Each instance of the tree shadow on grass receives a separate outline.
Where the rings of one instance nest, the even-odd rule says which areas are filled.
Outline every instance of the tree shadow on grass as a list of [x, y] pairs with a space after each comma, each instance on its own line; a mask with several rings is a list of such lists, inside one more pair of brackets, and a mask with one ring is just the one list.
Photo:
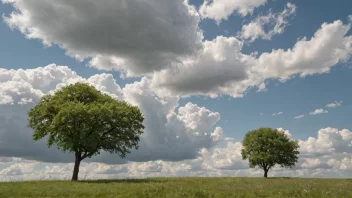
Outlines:
[[78, 182], [87, 183], [99, 183], [103, 184], [112, 183], [160, 183], [164, 182], [164, 181], [153, 179], [117, 179], [113, 180], [82, 180]]
[[264, 178], [267, 179], [298, 179], [298, 177], [267, 177], [269, 178]]

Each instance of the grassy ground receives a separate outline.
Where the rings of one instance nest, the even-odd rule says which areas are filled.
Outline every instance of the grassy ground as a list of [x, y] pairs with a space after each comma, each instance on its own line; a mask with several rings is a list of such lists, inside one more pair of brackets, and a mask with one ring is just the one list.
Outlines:
[[278, 197], [282, 198], [289, 197], [340, 197], [352, 197], [352, 180], [324, 179], [313, 179], [271, 178], [267, 179], [259, 178], [157, 178], [153, 179], [129, 180], [118, 180], [86, 181], [77, 182], [63, 181], [48, 181], [20, 182], [0, 183], [0, 198], [15, 197], [67, 197], [119, 197], [123, 198], [130, 197], [156, 198], [163, 197], [181, 197], [183, 198], [190, 197], [204, 198], [213, 197]]

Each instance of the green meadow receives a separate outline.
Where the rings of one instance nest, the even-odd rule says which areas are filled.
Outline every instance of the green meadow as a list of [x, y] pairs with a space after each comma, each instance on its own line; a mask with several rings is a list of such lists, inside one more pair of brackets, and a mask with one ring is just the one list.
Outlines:
[[15, 197], [31, 197], [35, 198], [40, 197], [118, 197], [124, 198], [129, 197], [154, 198], [165, 197], [178, 197], [182, 198], [191, 197], [197, 198], [250, 197], [276, 197], [280, 198], [291, 197], [325, 197], [329, 198], [336, 197], [352, 197], [352, 180], [346, 179], [312, 179], [290, 178], [270, 178], [266, 179], [262, 178], [154, 178], [150, 179], [109, 180], [87, 181], [80, 181], [76, 182], [68, 181], [41, 181], [19, 182], [6, 182], [0, 183], [0, 198]]

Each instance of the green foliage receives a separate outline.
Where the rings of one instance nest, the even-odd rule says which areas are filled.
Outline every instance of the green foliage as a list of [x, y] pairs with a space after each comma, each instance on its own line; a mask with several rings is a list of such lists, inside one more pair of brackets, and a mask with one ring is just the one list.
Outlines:
[[33, 108], [28, 113], [29, 126], [34, 129], [33, 139], [37, 141], [48, 135], [48, 146], [57, 145], [59, 149], [77, 154], [79, 154], [79, 160], [99, 154], [101, 150], [117, 154], [121, 157], [125, 157], [131, 148], [138, 148], [139, 137], [143, 132], [144, 127], [142, 124], [144, 118], [139, 109], [125, 102], [118, 101], [107, 95], [102, 93], [91, 86], [83, 83], [76, 83], [76, 84], [65, 87], [58, 91], [53, 95], [47, 95], [41, 98], [40, 102]]
[[152, 179], [128, 180], [112, 180], [90, 181], [73, 182], [63, 181], [41, 181], [0, 183], [0, 197], [31, 197], [35, 198], [48, 197], [81, 197], [85, 198], [94, 197], [130, 198], [189, 198], [205, 197], [208, 198], [223, 198], [272, 197], [278, 198], [301, 197], [308, 197], [329, 198], [352, 197], [352, 180], [340, 179], [313, 179], [291, 178], [272, 178], [268, 179], [256, 178], [154, 178]]
[[283, 167], [293, 167], [297, 161], [299, 152], [298, 149], [299, 148], [298, 141], [290, 140], [290, 138], [282, 132], [278, 131], [277, 129], [267, 128], [259, 128], [261, 129], [254, 130], [247, 133], [242, 143], [243, 146], [242, 153], [243, 160], [248, 159], [250, 168], [254, 168], [258, 166], [263, 169], [266, 173], [274, 166], [277, 164]]

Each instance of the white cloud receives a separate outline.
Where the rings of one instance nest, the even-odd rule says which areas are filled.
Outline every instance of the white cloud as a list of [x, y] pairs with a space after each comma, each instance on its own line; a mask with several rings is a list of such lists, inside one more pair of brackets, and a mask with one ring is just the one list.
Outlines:
[[305, 115], [299, 115], [295, 117], [293, 118], [295, 119], [301, 119], [305, 117]]
[[[100, 74], [87, 78], [81, 77], [67, 67], [54, 65], [24, 70], [9, 70], [0, 68], [0, 157], [0, 180], [8, 180], [8, 176], [14, 179], [64, 179], [70, 177], [72, 169], [72, 156], [62, 153], [55, 148], [47, 149], [44, 141], [34, 143], [31, 138], [32, 131], [27, 127], [26, 112], [45, 94], [52, 93], [59, 88], [75, 82], [84, 82], [92, 84], [100, 90], [120, 100], [126, 100], [139, 107], [146, 116], [145, 124], [146, 129], [141, 139], [140, 149], [131, 153], [125, 161], [104, 152], [90, 161], [101, 162], [120, 165], [111, 165], [96, 163], [82, 163], [81, 174], [93, 178], [199, 175], [208, 176], [261, 176], [263, 171], [248, 169], [248, 162], [242, 160], [240, 152], [242, 145], [228, 136], [226, 146], [219, 148], [214, 147], [223, 139], [222, 128], [216, 126], [220, 118], [218, 113], [192, 103], [179, 106], [179, 96], [204, 95], [215, 97], [222, 94], [240, 97], [252, 86], [264, 91], [268, 79], [287, 80], [297, 75], [304, 76], [329, 72], [334, 65], [349, 59], [352, 51], [352, 36], [346, 35], [350, 28], [350, 24], [344, 24], [339, 20], [329, 23], [324, 23], [311, 39], [303, 38], [288, 50], [278, 49], [258, 55], [242, 53], [243, 42], [237, 38], [220, 36], [211, 41], [202, 41], [202, 33], [198, 26], [200, 19], [196, 10], [185, 1], [145, 1], [139, 5], [136, 0], [122, 1], [107, 0], [104, 4], [97, 4], [92, 0], [65, 1], [43, 0], [1, 0], [14, 6], [17, 10], [3, 19], [10, 27], [19, 29], [28, 39], [39, 39], [46, 45], [57, 44], [66, 50], [68, 54], [80, 60], [91, 58], [90, 65], [99, 69], [120, 70], [130, 75], [154, 74], [152, 78], [144, 76], [140, 81], [120, 87], [111, 74]], [[352, 173], [351, 152], [352, 132], [346, 129], [342, 130], [327, 128], [318, 131], [318, 136], [299, 141], [301, 154], [301, 158], [295, 170], [285, 171], [277, 167], [269, 174], [286, 175], [320, 176], [330, 174]], [[252, 13], [255, 8], [265, 4], [267, 0], [214, 0], [204, 2], [200, 9], [200, 17], [213, 19], [219, 22], [228, 18], [234, 11], [244, 16]], [[296, 9], [289, 4], [283, 12], [277, 14], [269, 13], [269, 21], [276, 21], [272, 31], [261, 33], [246, 33], [248, 38], [269, 38], [275, 34], [282, 33], [287, 24], [287, 19]], [[259, 20], [258, 31], [266, 29], [265, 15], [252, 22]], [[37, 160], [63, 163], [47, 164], [27, 160]], [[318, 108], [313, 114], [328, 112]], [[291, 138], [289, 130], [280, 129]], [[339, 106], [336, 102], [326, 107]]]
[[119, 85], [117, 85], [111, 74], [101, 74], [95, 75], [87, 79], [80, 77], [76, 73], [66, 66], [58, 66], [54, 64], [51, 64], [47, 66], [24, 70], [23, 69], [15, 70], [0, 69], [0, 104], [25, 104], [39, 101], [40, 97], [66, 85], [77, 82], [86, 82], [96, 86], [100, 90], [105, 92], [116, 98], [121, 97], [121, 89]]
[[326, 114], [328, 113], [328, 111], [320, 108], [321, 109], [317, 109], [309, 113], [311, 115]]
[[34, 171], [33, 166], [34, 168], [35, 163], [16, 163], [0, 171], [0, 175], [12, 176], [28, 174], [28, 173], [32, 173]]
[[150, 89], [150, 81], [145, 77], [139, 82], [127, 85], [123, 88], [124, 99], [139, 107], [145, 116], [145, 121], [146, 129], [140, 144], [140, 151], [131, 154], [129, 158], [136, 161], [143, 160], [154, 160], [158, 159], [179, 160], [192, 158], [196, 157], [199, 149], [203, 148], [212, 148], [222, 137], [222, 129], [218, 127], [214, 128], [214, 125], [219, 121], [220, 117], [219, 113], [209, 111], [208, 109], [189, 103], [175, 111], [178, 106], [178, 97], [159, 96]]
[[230, 15], [235, 11], [240, 14], [240, 15], [245, 16], [252, 13], [254, 9], [265, 4], [268, 0], [204, 0], [204, 2], [201, 6], [199, 10], [200, 15], [204, 18], [208, 18], [216, 20], [219, 24], [222, 20], [227, 20]]
[[207, 95], [215, 98], [220, 93], [227, 93], [237, 97], [242, 96], [242, 92], [248, 87], [240, 86], [231, 86], [237, 82], [241, 83], [247, 79], [249, 74], [245, 69], [250, 66], [249, 63], [254, 61], [254, 57], [239, 53], [244, 43], [231, 36], [230, 38], [220, 36], [212, 41], [204, 41], [203, 51], [196, 57], [183, 62], [172, 67], [156, 73], [154, 73], [152, 84], [157, 88], [165, 89], [179, 95], [183, 96], [196, 94]]
[[248, 162], [243, 160], [242, 159], [241, 150], [243, 145], [239, 142], [227, 142], [227, 146], [223, 148], [216, 148], [212, 150], [202, 150], [201, 152], [202, 156], [203, 164], [204, 169], [215, 169], [226, 170], [247, 169], [248, 167]]
[[309, 75], [325, 73], [329, 72], [331, 67], [342, 61], [346, 60], [350, 57], [352, 50], [352, 36], [345, 36], [350, 29], [350, 24], [345, 25], [339, 20], [332, 23], [324, 23], [321, 27], [310, 40], [303, 38], [296, 43], [293, 48], [285, 51], [281, 49], [274, 50], [270, 53], [262, 53], [258, 59], [258, 64], [254, 69], [259, 75], [262, 74], [265, 79], [272, 78], [277, 78], [283, 81], [289, 79], [294, 75], [298, 74], [302, 77]]
[[[235, 97], [242, 97], [247, 90], [253, 87], [262, 91], [266, 90], [267, 79], [277, 79], [284, 81], [298, 75], [302, 77], [315, 74], [327, 73], [336, 64], [349, 59], [352, 51], [352, 36], [346, 35], [350, 29], [350, 24], [344, 24], [339, 20], [329, 23], [323, 23], [321, 27], [310, 40], [305, 37], [297, 42], [292, 48], [286, 50], [280, 49], [273, 50], [259, 55], [242, 53], [243, 42], [233, 37], [224, 37], [220, 36], [211, 41], [202, 41], [203, 37], [198, 25], [200, 18], [194, 6], [190, 6], [187, 1], [162, 0], [139, 3], [135, 3], [136, 0], [126, 1], [116, 1], [110, 0], [102, 4], [97, 4], [92, 0], [80, 0], [74, 3], [70, 1], [38, 0], [2, 0], [2, 2], [13, 5], [17, 10], [3, 18], [10, 27], [18, 29], [28, 38], [42, 40], [45, 45], [56, 44], [65, 49], [68, 54], [79, 59], [91, 58], [90, 64], [100, 69], [113, 69], [122, 71], [123, 75], [131, 76], [136, 75], [146, 75], [152, 78], [153, 89], [161, 89], [156, 92], [180, 96], [203, 95], [214, 97], [225, 94]], [[251, 13], [253, 9], [266, 3], [266, 0], [215, 0], [204, 2], [200, 9], [200, 14], [204, 17], [213, 18], [217, 20], [224, 19], [233, 12], [236, 11], [244, 15]], [[277, 22], [274, 26], [274, 32], [280, 33], [287, 24], [287, 17], [295, 11], [293, 4], [288, 4], [285, 11], [278, 14], [272, 14]], [[0, 103], [13, 103], [13, 97], [6, 97], [1, 92]], [[5, 79], [10, 74], [3, 74]]]
[[[81, 164], [80, 175], [81, 179], [97, 179], [130, 178], [190, 176], [243, 176], [262, 177], [263, 171], [259, 169], [248, 169], [248, 161], [242, 159], [241, 153], [242, 143], [229, 141], [223, 148], [200, 149], [198, 158], [174, 162], [159, 160], [143, 162], [129, 162], [125, 164], [114, 165], [110, 165], [98, 163], [88, 163], [84, 162]], [[293, 169], [283, 169], [277, 166], [272, 169], [269, 173], [270, 176], [306, 177], [344, 177], [349, 178], [352, 173], [352, 161], [351, 157], [352, 149], [351, 145], [352, 137], [352, 132], [346, 129], [340, 130], [333, 128], [326, 128], [318, 130], [317, 137], [310, 137], [305, 140], [299, 140], [300, 150], [300, 158], [296, 165]], [[0, 181], [7, 181], [25, 180], [42, 179], [69, 179], [72, 173], [73, 163], [61, 163], [49, 164], [31, 161], [21, 161], [3, 160], [4, 162], [0, 168]], [[289, 131], [281, 128], [277, 129], [283, 132], [292, 138]]]
[[253, 54], [249, 55], [242, 53], [243, 42], [233, 37], [225, 37], [219, 36], [213, 40], [203, 42], [203, 50], [194, 58], [185, 60], [181, 63], [175, 65], [169, 68], [154, 73], [152, 81], [154, 88], [168, 91], [168, 94], [185, 96], [194, 95], [203, 95], [214, 97], [225, 94], [235, 97], [242, 97], [249, 88], [255, 87], [264, 91], [268, 79], [277, 79], [283, 82], [290, 79], [295, 76], [305, 77], [309, 75], [326, 73], [330, 71], [331, 67], [350, 58], [352, 51], [352, 36], [345, 36], [350, 29], [350, 24], [345, 25], [339, 20], [329, 23], [324, 23], [311, 39], [304, 38], [298, 41], [292, 48], [287, 50], [279, 49], [263, 53], [257, 57]]
[[340, 169], [344, 170], [342, 171], [350, 172], [352, 169], [352, 158], [348, 157], [345, 157], [340, 163]]
[[200, 17], [193, 6], [188, 5], [187, 1], [177, 0], [167, 0], [147, 1], [131, 0], [125, 1], [107, 0], [102, 3], [98, 3], [94, 0], [60, 1], [52, 0], [2, 0], [3, 3], [11, 4], [16, 10], [9, 15], [4, 17], [5, 22], [12, 28], [18, 29], [29, 39], [39, 39], [47, 46], [56, 44], [65, 49], [69, 55], [80, 60], [91, 58], [90, 65], [99, 69], [110, 70], [121, 70], [129, 75], [140, 75], [164, 68], [173, 62], [178, 62], [181, 57], [186, 57], [193, 54], [199, 49], [202, 38], [202, 34], [198, 27]]
[[295, 14], [296, 10], [296, 6], [294, 4], [288, 3], [287, 4], [285, 8], [282, 12], [278, 13], [272, 13], [272, 11], [268, 11], [270, 12], [266, 15], [263, 15], [259, 16], [249, 23], [244, 25], [243, 24], [242, 30], [238, 34], [241, 39], [250, 40], [248, 41], [252, 42], [259, 38], [270, 40], [274, 35], [279, 34], [283, 34], [284, 30], [288, 24], [288, 18]]
[[328, 108], [333, 108], [340, 107], [342, 105], [343, 101], [337, 101], [330, 103], [325, 106]]
[[289, 130], [286, 130], [282, 128], [277, 128], [277, 130], [285, 134], [287, 137], [292, 138], [292, 135]]
[[30, 84], [26, 82], [17, 81], [13, 81], [11, 82], [4, 82], [0, 83], [0, 105], [5, 104], [16, 104], [14, 103], [21, 104], [33, 100], [32, 98], [34, 98], [37, 100], [43, 95], [40, 91], [33, 89], [31, 85]]
[[228, 137], [223, 139], [226, 141], [234, 141], [236, 139]]
[[[149, 79], [144, 77], [141, 81], [126, 85], [122, 90], [111, 74], [98, 74], [88, 78], [84, 78], [78, 75], [67, 67], [52, 64], [45, 67], [40, 67], [33, 69], [21, 70], [8, 70], [4, 69], [0, 70], [0, 90], [6, 90], [1, 92], [3, 98], [7, 98], [10, 100], [3, 102], [0, 106], [0, 156], [18, 157], [46, 161], [64, 162], [71, 161], [71, 155], [61, 153], [56, 148], [46, 149], [45, 140], [38, 143], [33, 142], [31, 136], [32, 132], [27, 126], [27, 110], [38, 102], [39, 98], [45, 94], [52, 93], [63, 86], [77, 82], [84, 82], [93, 85], [98, 89], [108, 94], [117, 99], [124, 100], [138, 106], [146, 117], [144, 123], [146, 128], [141, 138], [140, 149], [131, 153], [128, 157], [129, 160], [136, 161], [145, 161], [162, 159], [174, 161], [194, 158], [198, 156], [198, 151], [203, 148], [211, 148], [217, 144], [222, 138], [222, 129], [215, 126], [220, 119], [220, 114], [198, 106], [196, 104], [188, 103], [184, 106], [180, 106], [178, 103], [179, 98], [162, 94], [160, 96], [151, 89]], [[104, 152], [103, 154], [91, 159], [95, 161], [109, 163], [120, 163], [125, 162], [116, 156], [112, 156]]]
[[337, 154], [351, 153], [352, 151], [351, 143], [352, 139], [352, 132], [346, 129], [339, 131], [337, 128], [327, 128], [318, 130], [318, 138], [310, 137], [305, 141], [299, 141], [301, 156], [312, 156], [314, 157], [318, 155], [330, 155], [330, 157], [334, 155], [337, 157]]
[[276, 112], [278, 113], [273, 113], [272, 116], [276, 116], [281, 115], [284, 113], [282, 112]]

